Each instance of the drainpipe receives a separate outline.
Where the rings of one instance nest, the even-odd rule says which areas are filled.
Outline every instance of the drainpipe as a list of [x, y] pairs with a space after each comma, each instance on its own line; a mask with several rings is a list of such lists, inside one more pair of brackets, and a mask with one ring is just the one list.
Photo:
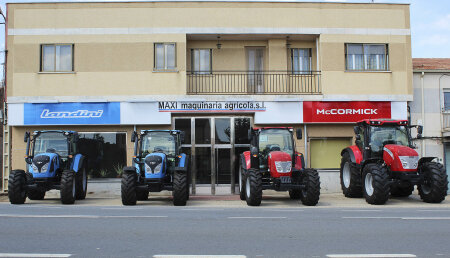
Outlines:
[[[423, 136], [425, 136], [425, 127], [424, 107], [424, 72], [422, 72], [421, 77], [421, 116], [422, 124], [424, 127]], [[423, 138], [421, 141], [421, 147], [422, 157], [425, 157], [426, 149], [425, 151], [426, 146], [425, 141]]]

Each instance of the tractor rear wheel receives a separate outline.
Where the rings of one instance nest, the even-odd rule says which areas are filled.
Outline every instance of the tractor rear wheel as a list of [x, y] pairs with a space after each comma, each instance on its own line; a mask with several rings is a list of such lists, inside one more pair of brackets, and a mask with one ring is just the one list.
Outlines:
[[87, 192], [87, 176], [86, 167], [83, 165], [80, 170], [76, 173], [76, 200], [81, 200], [85, 199]]
[[261, 204], [262, 196], [262, 174], [258, 171], [254, 169], [249, 169], [247, 173], [246, 180], [245, 179], [246, 184], [245, 185], [246, 201], [249, 206], [258, 206]]
[[173, 193], [172, 191], [173, 197], [173, 202], [174, 206], [185, 206], [187, 202], [188, 196], [188, 190], [187, 192], [188, 186], [187, 175], [185, 172], [177, 171], [174, 173], [173, 182]]
[[21, 170], [12, 170], [9, 176], [8, 187], [8, 196], [11, 204], [23, 204], [25, 201], [27, 196], [26, 185], [26, 178], [25, 171]]
[[244, 171], [242, 161], [241, 159], [240, 163], [239, 168], [239, 188], [240, 200], [246, 200], [245, 180], [244, 173], [243, 175]]
[[353, 198], [358, 197], [362, 197], [361, 176], [357, 168], [354, 167], [351, 161], [349, 153], [345, 152], [342, 157], [341, 161], [340, 170], [340, 182], [343, 193], [345, 197]]
[[148, 200], [149, 196], [149, 190], [144, 190], [140, 191], [136, 191], [136, 199], [140, 201], [143, 201]]
[[297, 200], [301, 198], [301, 190], [295, 189], [291, 189], [293, 190], [289, 190], [289, 195], [291, 199]]
[[137, 180], [137, 176], [136, 172], [132, 171], [128, 172], [124, 171], [121, 182], [121, 194], [122, 204], [125, 205], [136, 205], [137, 197], [136, 188]]
[[305, 186], [306, 187], [300, 191], [301, 195], [300, 197], [302, 204], [309, 206], [314, 206], [318, 203], [320, 195], [320, 178], [318, 173], [317, 170], [313, 169], [305, 169], [304, 172], [305, 174], [303, 178], [303, 182]]
[[44, 199], [46, 192], [47, 191], [39, 190], [30, 190], [32, 189], [28, 190], [27, 195], [30, 200], [40, 200]]
[[424, 202], [431, 203], [438, 203], [442, 202], [445, 198], [447, 194], [448, 186], [448, 177], [442, 164], [434, 162], [426, 162], [419, 167], [419, 172], [425, 177], [422, 183], [418, 185], [418, 189], [420, 197]]
[[68, 170], [64, 170], [61, 176], [61, 187], [60, 191], [61, 201], [64, 204], [72, 204], [75, 202], [76, 198], [76, 176], [74, 171]]
[[363, 190], [365, 199], [367, 203], [379, 205], [380, 204], [385, 204], [389, 197], [390, 190], [388, 172], [387, 174], [386, 168], [384, 168], [379, 164], [372, 163], [366, 165], [363, 170]]
[[411, 195], [414, 190], [414, 185], [411, 184], [403, 187], [399, 186], [391, 186], [390, 192], [392, 197], [407, 197]]

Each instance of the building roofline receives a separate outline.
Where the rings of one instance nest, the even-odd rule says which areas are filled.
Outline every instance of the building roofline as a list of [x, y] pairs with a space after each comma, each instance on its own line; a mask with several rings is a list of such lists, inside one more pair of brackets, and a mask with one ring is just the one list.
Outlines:
[[24, 1], [10, 2], [6, 2], [6, 4], [50, 4], [73, 3], [143, 3], [166, 2], [190, 2], [194, 3], [203, 2], [209, 3], [210, 2], [225, 2], [248, 3], [310, 3], [333, 4], [369, 4], [378, 5], [382, 4], [395, 5], [410, 5], [410, 3], [400, 2], [368, 2], [368, 0], [353, 1], [349, 2], [344, 0], [340, 1], [328, 0], [315, 1], [307, 0], [116, 0], [118, 1], [110, 0], [103, 1], [99, 0], [60, 0], [56, 1], [48, 0], [42, 0], [38, 1]]
[[423, 73], [421, 72], [428, 73], [450, 73], [450, 70], [446, 69], [442, 70], [443, 69], [415, 69], [414, 68], [413, 73]]

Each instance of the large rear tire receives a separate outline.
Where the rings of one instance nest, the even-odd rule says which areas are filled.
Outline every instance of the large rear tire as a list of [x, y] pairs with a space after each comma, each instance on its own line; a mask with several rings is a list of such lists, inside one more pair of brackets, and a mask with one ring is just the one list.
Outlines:
[[121, 182], [121, 194], [122, 204], [125, 205], [136, 205], [137, 197], [136, 188], [137, 180], [137, 176], [136, 172], [132, 171], [128, 172], [124, 171]]
[[240, 200], [246, 200], [245, 180], [244, 170], [243, 168], [242, 159], [240, 160], [239, 171], [239, 190]]
[[313, 169], [305, 169], [304, 172], [305, 174], [303, 178], [303, 182], [306, 188], [302, 189], [300, 193], [301, 193], [300, 199], [301, 199], [302, 204], [309, 206], [314, 206], [318, 203], [320, 196], [320, 178], [318, 173], [317, 170]]
[[187, 202], [188, 196], [188, 191], [187, 174], [184, 172], [177, 171], [174, 173], [173, 182], [173, 193], [172, 191], [173, 197], [173, 202], [174, 206], [185, 206]]
[[414, 190], [414, 185], [410, 184], [411, 185], [403, 186], [404, 187], [398, 186], [391, 186], [390, 192], [392, 197], [407, 197], [411, 195]]
[[246, 197], [246, 201], [249, 206], [258, 206], [261, 204], [262, 196], [262, 174], [258, 171], [254, 169], [249, 169], [247, 173], [246, 180], [245, 189]]
[[61, 187], [60, 191], [61, 201], [64, 204], [74, 204], [74, 203], [76, 199], [76, 176], [74, 171], [68, 170], [64, 170], [61, 176]]
[[378, 205], [385, 204], [389, 197], [390, 191], [389, 182], [389, 178], [386, 169], [379, 164], [371, 163], [373, 164], [368, 164], [364, 167], [363, 172], [363, 190], [365, 199], [367, 203], [372, 204]]
[[345, 197], [352, 198], [362, 197], [363, 195], [362, 191], [361, 176], [358, 170], [351, 161], [349, 153], [345, 152], [342, 157], [341, 161], [340, 170], [340, 182], [343, 193]]
[[45, 196], [46, 192], [47, 191], [39, 190], [33, 190], [29, 189], [27, 193], [28, 198], [31, 200], [43, 200]]
[[87, 173], [85, 165], [83, 165], [80, 170], [76, 173], [76, 200], [81, 200], [85, 199], [87, 192], [87, 185], [88, 181], [87, 177]]
[[424, 182], [418, 185], [419, 195], [424, 202], [431, 203], [438, 203], [442, 202], [445, 198], [447, 194], [448, 186], [448, 177], [444, 168], [442, 164], [434, 162], [426, 162], [419, 168], [419, 172], [424, 176]]
[[141, 191], [137, 191], [136, 194], [136, 198], [137, 200], [142, 201], [148, 200], [149, 196], [149, 190], [143, 190]]
[[12, 170], [9, 176], [8, 187], [8, 196], [11, 204], [23, 204], [25, 201], [27, 196], [26, 185], [26, 176], [24, 171], [22, 170]]

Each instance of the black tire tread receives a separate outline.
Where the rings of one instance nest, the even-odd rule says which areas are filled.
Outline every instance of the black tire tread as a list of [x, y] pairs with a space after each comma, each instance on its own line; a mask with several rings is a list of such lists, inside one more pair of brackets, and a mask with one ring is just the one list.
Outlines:
[[247, 173], [247, 175], [246, 180], [250, 180], [250, 196], [247, 196], [247, 193], [246, 196], [246, 201], [249, 206], [258, 206], [261, 204], [262, 198], [262, 173], [254, 169], [249, 169]]
[[37, 190], [31, 190], [30, 188], [27, 192], [27, 197], [31, 200], [43, 200], [45, 196], [46, 192], [47, 191]]
[[8, 186], [8, 196], [11, 204], [21, 204], [25, 203], [26, 197], [26, 192], [25, 188], [26, 182], [26, 178], [25, 171], [21, 170], [12, 170], [10, 173], [9, 177]]
[[[367, 203], [377, 205], [381, 205], [386, 203], [390, 195], [389, 176], [385, 168], [380, 165], [381, 164], [372, 163], [366, 165], [363, 170], [364, 174], [363, 185], [364, 198], [365, 197]], [[365, 190], [365, 186], [364, 185], [365, 181], [365, 177], [367, 173], [371, 173], [373, 178], [373, 185], [374, 191], [372, 196], [368, 196]]]
[[289, 190], [289, 193], [290, 199], [297, 200], [299, 200], [301, 197], [301, 190], [297, 189], [291, 189], [293, 190]]
[[137, 176], [135, 172], [128, 172], [124, 171], [121, 182], [121, 194], [122, 204], [125, 205], [136, 205], [137, 197], [136, 188], [137, 180]]
[[421, 184], [418, 185], [418, 191], [421, 198], [424, 202], [431, 203], [439, 203], [446, 199], [445, 198], [447, 194], [448, 188], [448, 176], [443, 165], [439, 163], [435, 162], [427, 162], [422, 165], [421, 171], [424, 170], [423, 174], [427, 177], [426, 173], [430, 173], [432, 176], [428, 176], [431, 182], [431, 189], [430, 193], [424, 193]]
[[244, 169], [243, 160], [243, 155], [241, 155], [240, 164], [240, 169], [239, 173], [241, 173], [241, 177], [240, 182], [241, 186], [239, 194], [240, 196], [240, 200], [246, 200], [245, 182], [245, 179], [246, 169]]
[[[355, 168], [353, 163], [351, 161], [350, 156], [348, 152], [345, 152], [342, 157], [340, 167], [340, 180], [341, 188], [345, 197], [352, 198], [358, 198], [363, 197], [362, 188], [361, 175], [357, 168]], [[343, 169], [346, 162], [349, 162], [350, 168], [350, 172], [351, 176], [350, 180], [350, 184], [348, 188], [345, 187], [343, 180]]]
[[174, 206], [185, 206], [187, 202], [188, 196], [187, 192], [188, 193], [186, 189], [188, 188], [187, 174], [185, 172], [177, 171], [174, 173], [173, 180], [173, 193], [172, 191], [173, 197], [173, 202]]
[[[300, 197], [302, 204], [309, 206], [314, 206], [318, 203], [320, 196], [320, 178], [318, 173], [317, 170], [313, 169], [305, 169], [304, 172], [305, 174], [303, 179], [305, 183], [306, 187], [305, 191], [300, 191], [301, 195]], [[305, 195], [306, 192], [306, 197]]]
[[[64, 204], [74, 204], [76, 198], [75, 197], [72, 191], [73, 191], [73, 185], [75, 182], [75, 172], [70, 170], [64, 170], [61, 176], [61, 187], [60, 191], [61, 201]], [[76, 190], [75, 193], [76, 195]]]
[[[83, 200], [86, 198], [87, 190], [88, 179], [87, 178], [87, 173], [86, 169], [83, 164], [83, 166], [76, 174], [76, 200]], [[86, 188], [83, 192], [83, 173], [85, 174], [86, 178]]]
[[391, 195], [391, 196], [396, 197], [407, 197], [411, 195], [414, 190], [414, 185], [410, 185], [402, 187], [398, 186], [392, 186], [390, 191]]

